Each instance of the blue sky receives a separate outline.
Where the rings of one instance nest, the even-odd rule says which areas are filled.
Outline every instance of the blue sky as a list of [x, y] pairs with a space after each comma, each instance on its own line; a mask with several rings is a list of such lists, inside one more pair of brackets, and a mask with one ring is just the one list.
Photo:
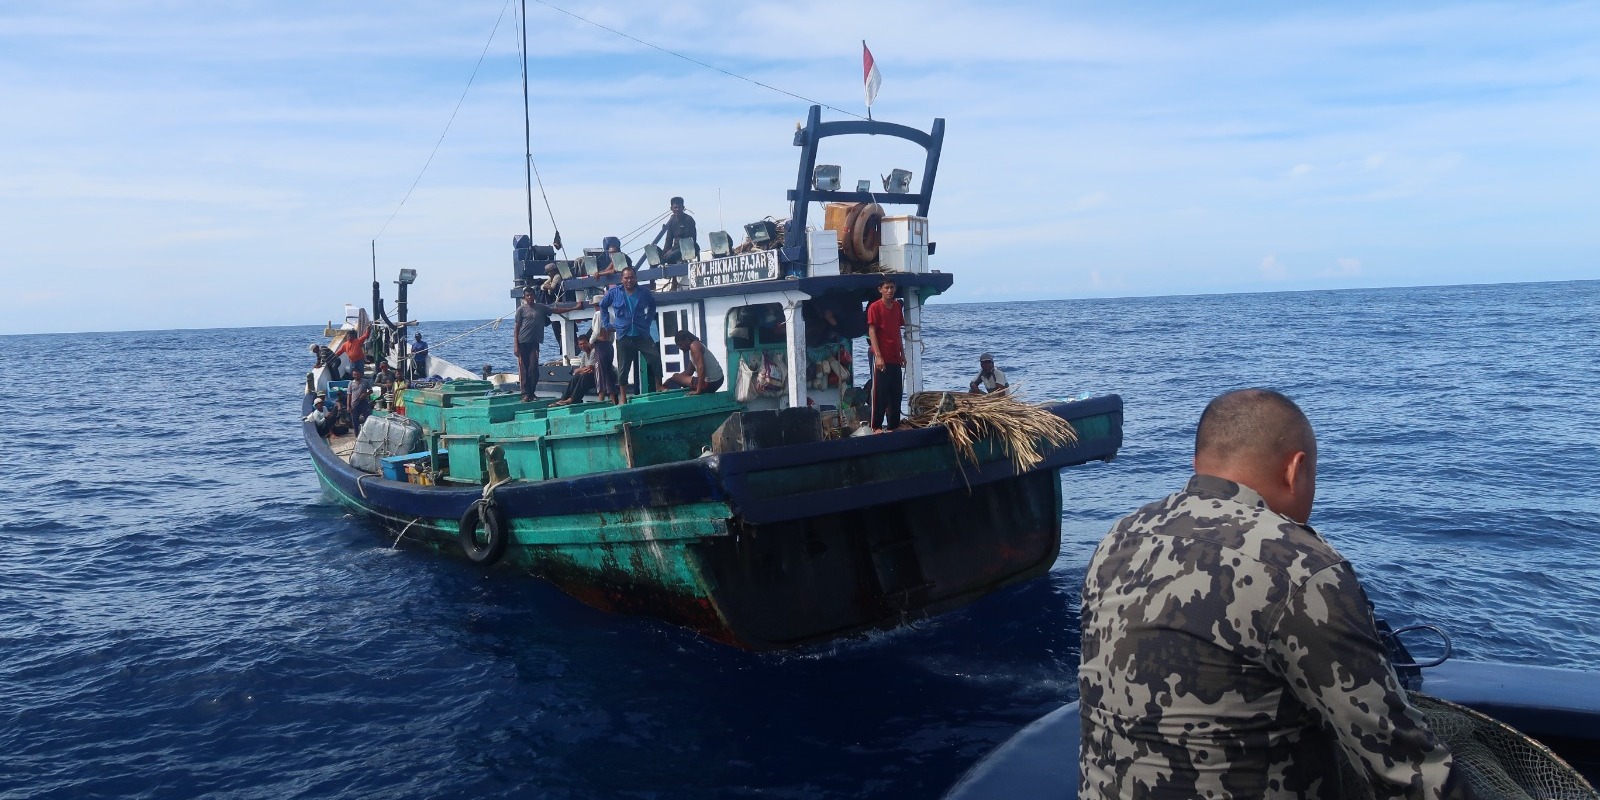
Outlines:
[[[854, 113], [862, 110], [859, 40], [869, 41], [884, 77], [874, 116], [923, 127], [944, 116], [949, 131], [932, 212], [933, 268], [956, 273], [955, 302], [1600, 278], [1600, 3], [1006, 3], [927, 0], [551, 3], [720, 68]], [[0, 5], [0, 333], [318, 324], [370, 296], [372, 239], [385, 285], [402, 266], [419, 270], [412, 315], [423, 320], [489, 318], [509, 309], [510, 236], [526, 228], [521, 94], [513, 6], [499, 0], [440, 2], [63, 2]], [[674, 193], [685, 196], [702, 232], [786, 213], [797, 153], [788, 141], [807, 104], [631, 42], [529, 0], [534, 157], [569, 251], [647, 224]], [[841, 154], [846, 182], [920, 164], [898, 152]], [[433, 161], [402, 207], [487, 46], [483, 64]], [[535, 239], [549, 240], [549, 216], [536, 202]]]

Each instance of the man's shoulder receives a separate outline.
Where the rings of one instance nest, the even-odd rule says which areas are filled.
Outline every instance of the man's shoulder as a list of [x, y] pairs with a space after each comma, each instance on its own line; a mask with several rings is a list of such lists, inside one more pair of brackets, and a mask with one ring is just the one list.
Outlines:
[[[1326, 568], [1344, 561], [1343, 557], [1311, 528], [1273, 512], [1249, 489], [1226, 482], [1213, 486], [1192, 479], [1185, 489], [1146, 505], [1123, 518], [1113, 528], [1113, 535], [1170, 537], [1194, 540], [1229, 551], [1296, 579], [1304, 579]], [[1229, 492], [1229, 486], [1244, 492]]]

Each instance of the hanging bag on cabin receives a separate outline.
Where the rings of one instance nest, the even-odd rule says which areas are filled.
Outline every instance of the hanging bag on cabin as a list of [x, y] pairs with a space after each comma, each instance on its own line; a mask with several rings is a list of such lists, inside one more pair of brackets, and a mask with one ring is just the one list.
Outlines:
[[760, 394], [767, 396], [779, 396], [784, 393], [786, 385], [786, 372], [781, 357], [773, 353], [764, 353], [762, 367], [757, 380], [757, 389]]
[[746, 354], [740, 358], [738, 366], [735, 399], [740, 402], [749, 402], [757, 399], [756, 384], [756, 375], [760, 368], [757, 354]]

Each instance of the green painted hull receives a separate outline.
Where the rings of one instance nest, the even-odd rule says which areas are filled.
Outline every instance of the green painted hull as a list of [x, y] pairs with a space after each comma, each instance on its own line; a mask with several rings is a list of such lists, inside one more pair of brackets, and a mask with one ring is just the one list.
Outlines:
[[[980, 448], [979, 464], [958, 463], [941, 428], [727, 454], [566, 478], [513, 482], [496, 489], [510, 544], [494, 569], [511, 570], [548, 580], [588, 605], [611, 611], [657, 617], [740, 648], [775, 651], [868, 630], [894, 627], [965, 605], [978, 597], [1048, 572], [1059, 552], [1063, 466], [1112, 456], [1121, 443], [1121, 398], [1099, 398], [1062, 413], [1081, 430], [1078, 445], [1050, 452], [1044, 465], [1017, 476], [999, 451]], [[378, 518], [394, 536], [459, 555], [460, 514], [482, 494], [482, 487], [420, 486], [349, 475], [343, 462], [315, 458], [323, 484], [342, 503]]]

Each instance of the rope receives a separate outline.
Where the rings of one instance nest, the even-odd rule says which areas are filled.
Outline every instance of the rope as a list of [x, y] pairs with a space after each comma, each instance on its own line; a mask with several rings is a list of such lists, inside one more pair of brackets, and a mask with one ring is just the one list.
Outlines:
[[541, 5], [566, 15], [586, 24], [593, 26], [634, 42], [697, 65], [784, 95], [803, 101], [809, 105], [818, 105], [849, 116], [864, 120], [868, 118], [755, 80], [703, 62], [593, 21], [543, 0], [533, 0]]
[[391, 549], [395, 549], [400, 541], [411, 527], [421, 520], [421, 517], [414, 519], [405, 526], [400, 532], [395, 541], [391, 546]]
[[499, 324], [516, 312], [511, 312], [467, 331], [434, 344], [429, 344], [429, 353], [431, 357], [435, 348], [449, 344], [476, 333], [486, 328], [495, 327], [497, 328]]
[[622, 239], [622, 244], [624, 248], [638, 238], [647, 232], [657, 224], [661, 222], [669, 216], [671, 212], [669, 211], [660, 213], [649, 221], [625, 235]]
[[[540, 190], [541, 197], [546, 205], [547, 213], [552, 224], [552, 230], [558, 232], [556, 237], [559, 242], [559, 226], [557, 225], [553, 215], [553, 211], [536, 164], [529, 153], [529, 163], [535, 177]], [[568, 255], [563, 243], [560, 248], [564, 258]]]
[[479, 60], [445, 126], [421, 170], [395, 209], [380, 229], [379, 233], [373, 237], [374, 242], [381, 237], [387, 228], [416, 188], [435, 156], [459, 111], [471, 86], [483, 63], [484, 59], [504, 16], [506, 8], [510, 7], [510, 0], [506, 0], [480, 56]]
[[482, 495], [485, 501], [493, 502], [492, 492], [501, 485], [510, 482], [511, 478], [503, 478], [503, 479], [485, 485]]

